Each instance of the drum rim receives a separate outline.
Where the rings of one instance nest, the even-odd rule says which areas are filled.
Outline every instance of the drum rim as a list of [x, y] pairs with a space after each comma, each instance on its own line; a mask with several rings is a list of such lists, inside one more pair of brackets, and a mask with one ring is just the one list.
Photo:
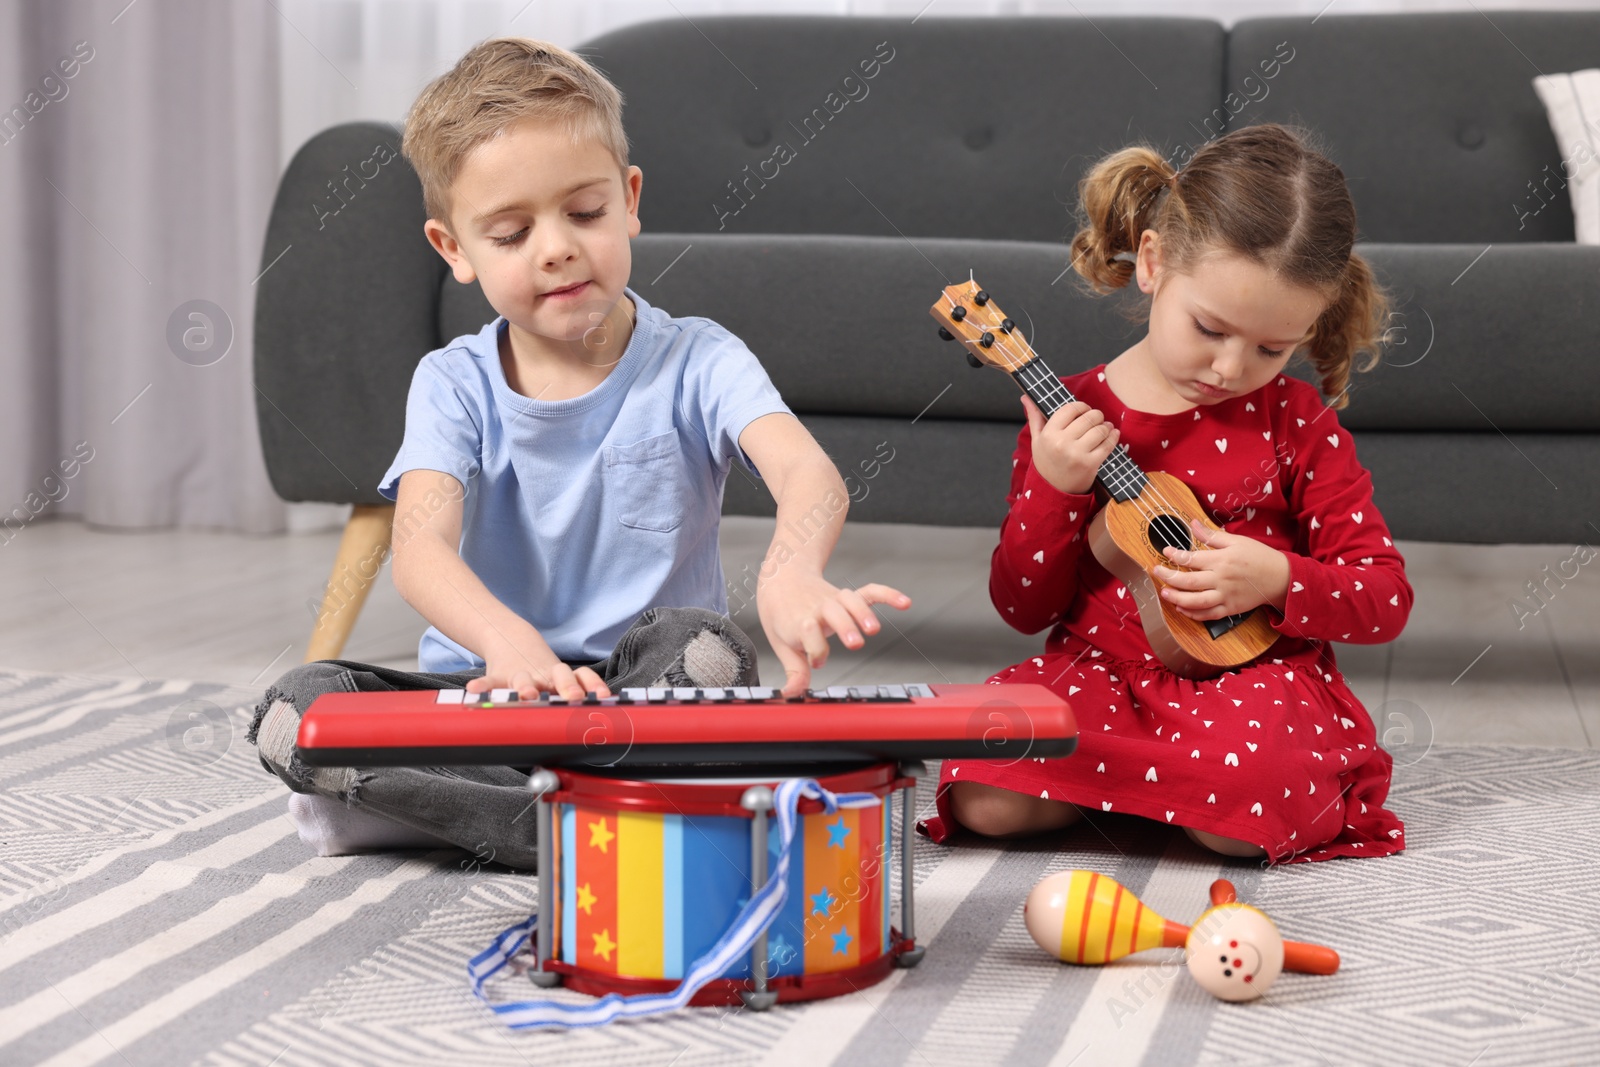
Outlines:
[[[707, 782], [665, 778], [658, 779], [604, 776], [568, 767], [552, 767], [561, 785], [546, 798], [552, 802], [571, 804], [593, 810], [642, 811], [662, 814], [717, 815], [753, 818], [754, 813], [740, 804], [745, 792], [753, 786], [766, 785], [775, 788], [783, 778], [752, 775]], [[820, 785], [832, 792], [868, 792], [886, 799], [891, 792], [915, 781], [901, 776], [897, 762], [884, 761], [816, 778]], [[802, 799], [798, 809], [800, 815], [825, 810], [818, 800]]]

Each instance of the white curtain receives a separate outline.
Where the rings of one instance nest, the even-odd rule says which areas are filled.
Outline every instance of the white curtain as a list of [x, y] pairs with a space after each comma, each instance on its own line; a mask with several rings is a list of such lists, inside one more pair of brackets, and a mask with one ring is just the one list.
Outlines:
[[70, 515], [115, 527], [199, 526], [261, 532], [283, 528], [283, 507], [268, 486], [255, 425], [249, 350], [255, 275], [278, 170], [279, 73], [273, 10], [264, 4], [173, 0], [30, 0], [0, 5], [0, 377], [0, 539], [8, 540], [43, 518]]
[[[327, 126], [359, 118], [398, 122], [420, 88], [478, 40], [498, 34], [525, 34], [569, 46], [638, 20], [743, 13], [893, 16], [1179, 14], [1233, 20], [1254, 15], [1472, 9], [1465, 0], [1057, 0], [645, 0], [0, 0], [0, 545], [50, 517], [75, 516], [109, 527], [195, 526], [261, 533], [343, 520], [338, 508], [282, 505], [268, 485], [257, 436], [251, 366], [253, 303], [266, 223], [279, 174], [300, 143]], [[1537, 0], [1516, 6], [1592, 9], [1595, 0]]]

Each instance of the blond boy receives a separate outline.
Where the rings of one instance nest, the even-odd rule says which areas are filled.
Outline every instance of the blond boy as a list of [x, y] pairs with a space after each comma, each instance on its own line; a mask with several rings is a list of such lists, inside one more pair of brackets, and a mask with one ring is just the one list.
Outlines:
[[426, 235], [461, 284], [478, 283], [499, 318], [422, 359], [412, 382], [404, 444], [379, 488], [397, 502], [393, 572], [398, 590], [431, 624], [419, 647], [419, 674], [336, 660], [296, 667], [268, 690], [251, 729], [265, 765], [287, 783], [302, 835], [323, 854], [449, 841], [516, 866], [533, 867], [534, 843], [523, 776], [510, 768], [311, 770], [294, 755], [299, 713], [321, 692], [460, 687], [558, 693], [570, 699], [632, 685], [745, 686], [756, 682], [754, 645], [728, 619], [717, 535], [723, 485], [733, 462], [743, 462], [764, 480], [777, 504], [778, 528], [809, 525], [816, 533], [797, 547], [774, 539], [757, 593], [758, 618], [786, 673], [784, 693], [801, 693], [827, 656], [829, 635], [856, 649], [880, 627], [872, 605], [910, 606], [909, 597], [882, 584], [837, 589], [821, 573], [844, 521], [845, 486], [830, 460], [782, 401], [755, 357], [736, 337], [704, 318], [673, 318], [629, 289], [630, 239], [640, 233], [641, 170], [629, 164], [618, 90], [579, 57], [558, 47], [523, 38], [480, 43], [420, 95], [407, 119], [402, 149], [421, 179], [427, 211]]

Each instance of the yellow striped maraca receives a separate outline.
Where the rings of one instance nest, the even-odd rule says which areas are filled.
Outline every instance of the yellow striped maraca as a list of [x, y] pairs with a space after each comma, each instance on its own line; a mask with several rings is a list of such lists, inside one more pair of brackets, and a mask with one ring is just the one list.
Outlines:
[[1031, 935], [1041, 947], [1067, 962], [1081, 964], [1103, 964], [1135, 952], [1157, 947], [1178, 947], [1184, 944], [1189, 928], [1162, 918], [1111, 877], [1090, 871], [1073, 870], [1046, 877], [1031, 892], [1024, 906], [1025, 921]]

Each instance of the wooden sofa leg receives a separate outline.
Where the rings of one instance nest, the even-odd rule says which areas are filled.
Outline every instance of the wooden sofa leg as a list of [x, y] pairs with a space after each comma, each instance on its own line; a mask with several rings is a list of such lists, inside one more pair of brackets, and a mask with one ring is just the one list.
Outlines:
[[391, 546], [394, 506], [355, 505], [345, 528], [306, 653], [305, 662], [339, 658]]

